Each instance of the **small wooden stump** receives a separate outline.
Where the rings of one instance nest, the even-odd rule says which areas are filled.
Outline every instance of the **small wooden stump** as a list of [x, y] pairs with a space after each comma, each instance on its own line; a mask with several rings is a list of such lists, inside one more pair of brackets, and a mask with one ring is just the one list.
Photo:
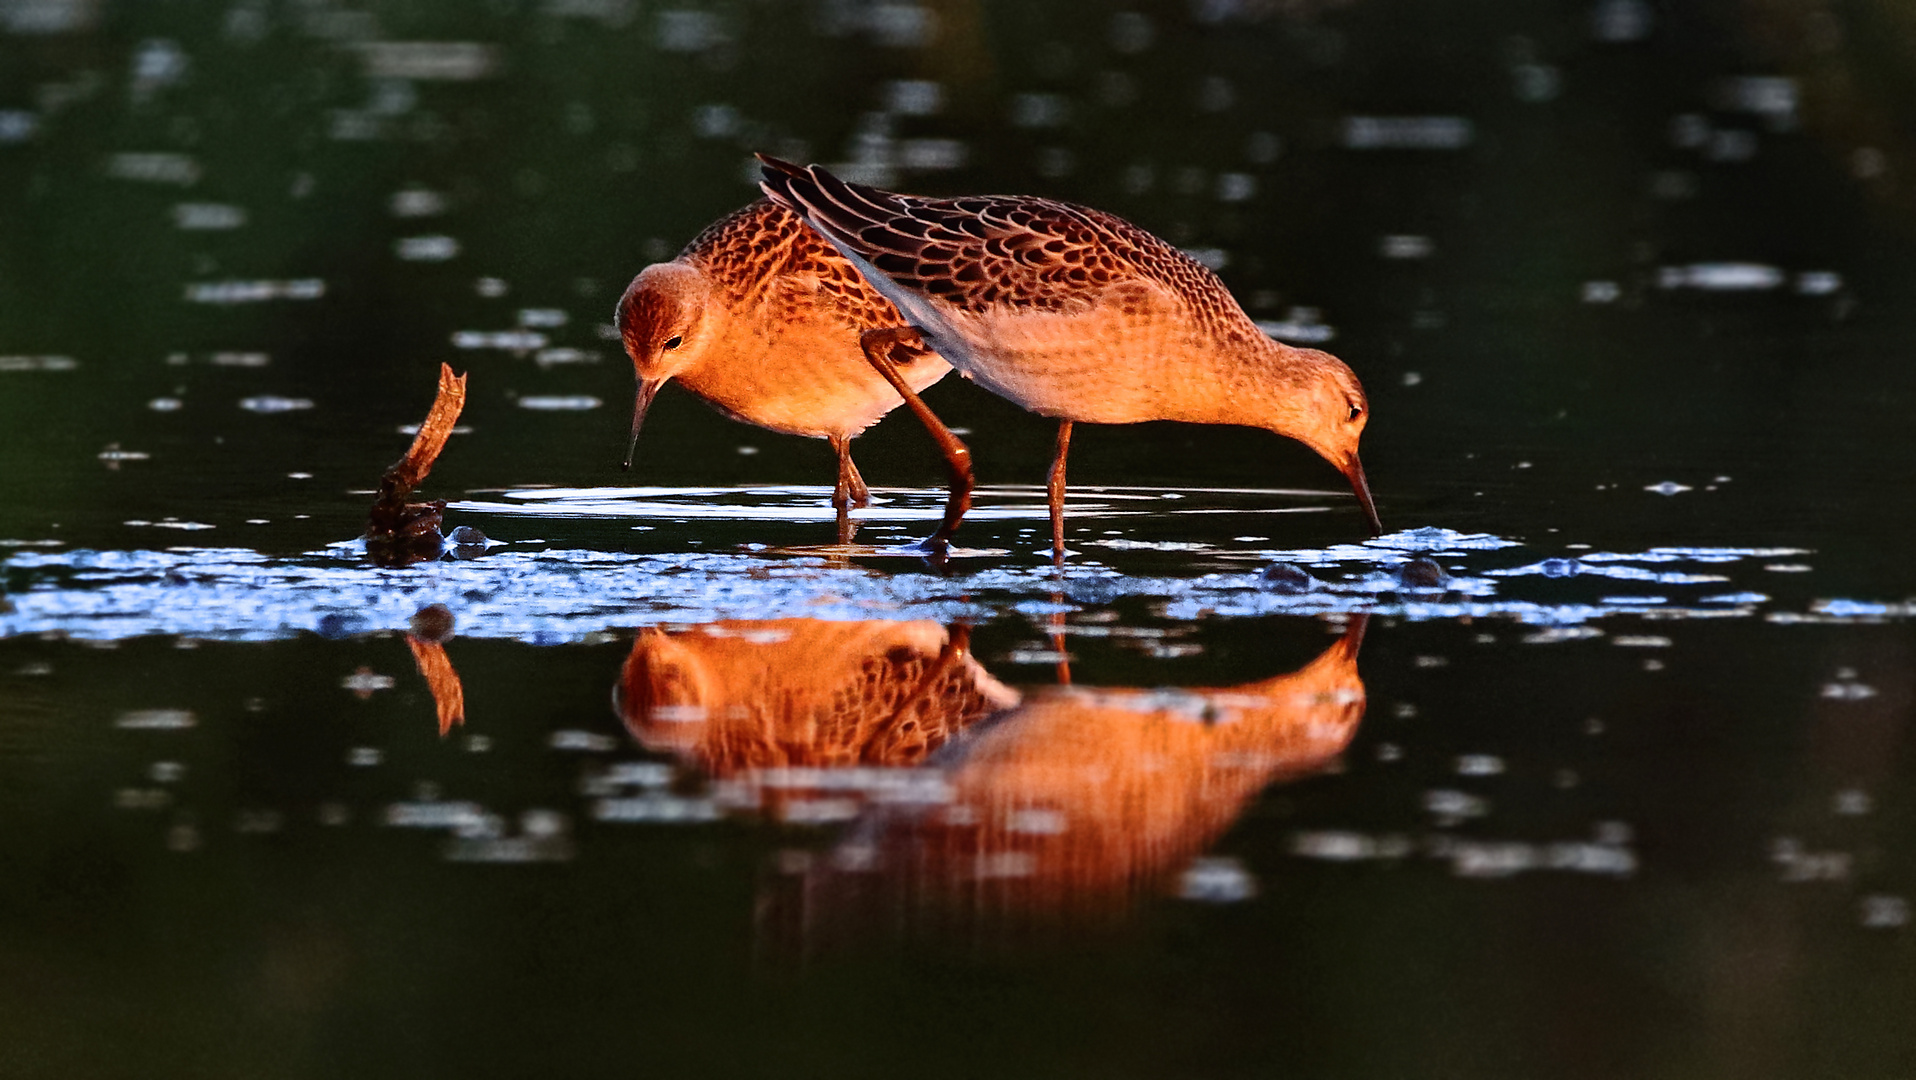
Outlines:
[[467, 375], [454, 375], [449, 366], [441, 363], [436, 399], [407, 452], [383, 474], [370, 516], [366, 539], [368, 555], [380, 566], [402, 566], [439, 556], [443, 543], [440, 529], [446, 504], [444, 500], [416, 503], [405, 501], [430, 472], [464, 407]]

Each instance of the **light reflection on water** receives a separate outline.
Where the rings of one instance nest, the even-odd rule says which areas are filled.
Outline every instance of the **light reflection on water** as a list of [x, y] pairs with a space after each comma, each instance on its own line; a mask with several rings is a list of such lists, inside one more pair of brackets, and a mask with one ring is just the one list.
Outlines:
[[[1291, 550], [1140, 541], [1074, 557], [1062, 575], [1037, 559], [981, 550], [940, 572], [886, 572], [859, 564], [854, 547], [830, 555], [773, 551], [638, 553], [549, 548], [527, 552], [505, 544], [476, 560], [435, 562], [407, 570], [371, 570], [357, 541], [286, 559], [237, 548], [176, 547], [146, 551], [20, 550], [0, 562], [16, 581], [10, 610], [0, 610], [0, 637], [53, 632], [88, 640], [163, 634], [231, 640], [267, 640], [308, 632], [336, 638], [405, 624], [419, 606], [443, 602], [459, 617], [462, 635], [551, 643], [662, 619], [695, 621], [796, 616], [851, 618], [878, 608], [940, 619], [991, 617], [1046, 595], [1072, 606], [1144, 599], [1164, 617], [1180, 620], [1364, 612], [1412, 619], [1499, 619], [1534, 625], [1580, 625], [1628, 615], [1656, 621], [1758, 617], [1789, 621], [1895, 617], [1904, 605], [1824, 598], [1787, 609], [1771, 598], [1774, 559], [1795, 549], [1665, 547], [1639, 553], [1571, 551], [1538, 560], [1538, 549], [1500, 538], [1423, 528], [1323, 549]], [[1127, 556], [1167, 549], [1182, 557], [1209, 556], [1223, 569], [1174, 576], [1127, 571]], [[1614, 595], [1621, 582], [1656, 586], [1657, 595]], [[1305, 568], [1296, 578], [1274, 578], [1266, 564]], [[1408, 576], [1419, 566], [1441, 576], [1429, 580]]]
[[[835, 520], [830, 487], [787, 485], [752, 485], [733, 487], [636, 487], [520, 489], [502, 493], [507, 501], [463, 500], [449, 503], [448, 510], [541, 517], [572, 517], [733, 521], [829, 522]], [[1241, 497], [1222, 507], [1188, 507], [1177, 501], [1190, 498], [1267, 496], [1271, 499], [1340, 499], [1340, 492], [1297, 489], [1256, 489], [1113, 487], [1080, 485], [1070, 488], [1065, 510], [1067, 520], [1206, 513], [1238, 514], [1324, 512], [1327, 506], [1258, 506]], [[873, 505], [849, 513], [855, 522], [936, 522], [942, 517], [945, 493], [937, 489], [873, 487]], [[982, 485], [974, 490], [974, 504], [966, 520], [1049, 520], [1043, 488], [1033, 485]]]

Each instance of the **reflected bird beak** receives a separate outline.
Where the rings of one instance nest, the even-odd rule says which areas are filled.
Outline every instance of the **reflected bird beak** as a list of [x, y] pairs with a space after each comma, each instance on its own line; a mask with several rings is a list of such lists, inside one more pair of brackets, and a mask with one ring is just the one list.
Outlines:
[[621, 471], [629, 471], [636, 448], [636, 443], [646, 414], [655, 396], [666, 380], [640, 380], [638, 384], [635, 399], [628, 451], [621, 465]]
[[1384, 531], [1372, 498], [1361, 462], [1357, 455], [1353, 454], [1343, 470], [1366, 516], [1373, 536], [1381, 535]]
[[1346, 630], [1338, 644], [1343, 645], [1351, 656], [1355, 657], [1360, 650], [1371, 616], [1366, 612], [1354, 612], [1349, 617]]

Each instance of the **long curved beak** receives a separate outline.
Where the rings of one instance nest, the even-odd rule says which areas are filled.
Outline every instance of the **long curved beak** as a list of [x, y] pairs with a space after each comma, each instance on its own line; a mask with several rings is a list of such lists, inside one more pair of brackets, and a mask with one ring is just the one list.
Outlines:
[[1381, 535], [1384, 531], [1368, 486], [1366, 476], [1358, 456], [1353, 453], [1343, 470], [1366, 516], [1373, 536]]
[[665, 383], [666, 379], [642, 380], [638, 382], [635, 399], [628, 451], [621, 465], [622, 471], [629, 471], [635, 453], [637, 441], [647, 412], [658, 391]]

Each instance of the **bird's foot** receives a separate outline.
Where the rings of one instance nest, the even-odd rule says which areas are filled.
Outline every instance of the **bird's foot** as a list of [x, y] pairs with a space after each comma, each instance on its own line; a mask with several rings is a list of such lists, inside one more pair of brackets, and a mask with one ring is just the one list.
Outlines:
[[915, 555], [922, 558], [935, 569], [943, 570], [950, 559], [950, 545], [948, 539], [941, 535], [936, 535], [898, 546], [894, 550], [901, 554]]

